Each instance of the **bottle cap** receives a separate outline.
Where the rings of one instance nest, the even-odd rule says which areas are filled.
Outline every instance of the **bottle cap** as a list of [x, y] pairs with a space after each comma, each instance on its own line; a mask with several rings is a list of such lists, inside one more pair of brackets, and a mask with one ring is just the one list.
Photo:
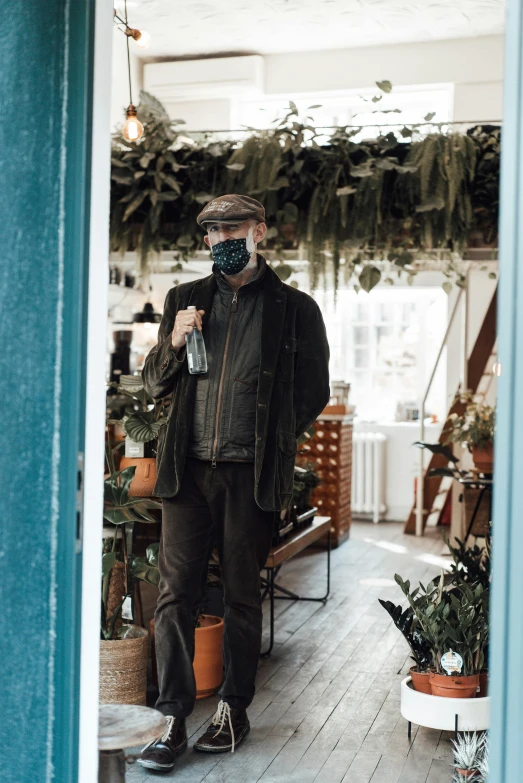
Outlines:
[[189, 305], [187, 309], [196, 309], [196, 306], [192, 305]]

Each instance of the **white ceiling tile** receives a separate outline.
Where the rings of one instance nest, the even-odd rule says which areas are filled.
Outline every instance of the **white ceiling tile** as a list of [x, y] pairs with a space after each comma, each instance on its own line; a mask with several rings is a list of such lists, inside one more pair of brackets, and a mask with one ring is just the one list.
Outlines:
[[140, 0], [136, 3], [129, 0], [128, 9], [130, 26], [142, 27], [151, 33], [152, 43], [146, 53], [148, 57], [169, 57], [251, 51], [261, 54], [332, 49], [473, 36], [503, 33], [506, 0], [442, 0], [430, 2], [426, 0], [281, 0], [227, 0], [227, 5], [221, 0]]

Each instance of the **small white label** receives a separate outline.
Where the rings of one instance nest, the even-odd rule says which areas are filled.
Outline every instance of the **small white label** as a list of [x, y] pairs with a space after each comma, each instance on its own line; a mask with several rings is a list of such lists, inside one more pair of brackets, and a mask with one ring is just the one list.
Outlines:
[[127, 620], [133, 620], [132, 609], [132, 600], [130, 595], [125, 597], [122, 607], [122, 619]]
[[193, 357], [191, 353], [189, 352], [188, 351], [187, 356], [189, 369], [192, 370], [194, 365], [193, 364]]
[[463, 664], [463, 660], [461, 656], [457, 653], [450, 650], [442, 656], [441, 661], [441, 665], [448, 675], [449, 675], [455, 672], [459, 674], [462, 670]]
[[144, 443], [136, 442], [132, 440], [128, 437], [126, 437], [125, 442], [125, 456], [129, 458], [144, 458]]

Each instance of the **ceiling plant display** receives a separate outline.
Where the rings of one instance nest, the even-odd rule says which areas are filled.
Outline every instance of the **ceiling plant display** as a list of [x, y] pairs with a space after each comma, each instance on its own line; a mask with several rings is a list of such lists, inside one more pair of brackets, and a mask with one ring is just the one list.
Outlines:
[[[249, 194], [264, 203], [269, 228], [264, 246], [281, 279], [291, 278], [290, 259], [307, 259], [312, 287], [330, 277], [336, 286], [340, 277], [369, 292], [380, 280], [390, 284], [405, 277], [409, 283], [429, 259], [444, 258], [447, 280], [462, 284], [459, 260], [467, 247], [496, 247], [499, 198], [500, 127], [476, 126], [463, 133], [444, 131], [436, 126], [428, 134], [423, 124], [406, 126], [395, 132], [385, 128], [366, 140], [355, 140], [363, 128], [351, 126], [337, 128], [330, 137], [320, 136], [308, 119], [300, 119], [295, 105], [291, 102], [287, 115], [267, 131], [248, 129], [244, 140], [218, 140], [209, 134], [196, 140], [183, 135], [181, 121], [173, 122], [159, 101], [142, 91], [137, 115], [146, 130], [143, 138], [133, 143], [116, 134], [113, 141], [111, 203], [111, 251], [138, 251], [142, 275], [146, 275], [152, 253], [174, 249], [184, 261], [206, 246], [195, 218], [204, 204], [219, 195], [230, 192]], [[381, 91], [391, 92], [390, 82], [378, 82]]]

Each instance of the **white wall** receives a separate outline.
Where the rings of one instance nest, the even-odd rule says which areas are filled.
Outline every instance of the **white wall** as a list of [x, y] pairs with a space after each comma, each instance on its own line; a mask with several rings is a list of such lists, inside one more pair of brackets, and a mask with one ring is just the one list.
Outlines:
[[[454, 87], [453, 119], [458, 121], [495, 120], [502, 119], [503, 37], [498, 35], [472, 38], [313, 52], [268, 55], [264, 56], [265, 92], [267, 96], [281, 95], [293, 99], [304, 93], [375, 88], [375, 81], [389, 79], [395, 87], [452, 83]], [[211, 90], [208, 99], [169, 104], [169, 110], [174, 119], [187, 114], [188, 128], [195, 130], [227, 127], [224, 113], [231, 115], [234, 96], [227, 100], [214, 101]], [[118, 116], [122, 103], [122, 89], [117, 87], [114, 94], [113, 117]], [[126, 61], [115, 51], [119, 66]]]
[[455, 120], [497, 119], [502, 117], [503, 36], [482, 37], [340, 50], [266, 56], [265, 87], [267, 94], [359, 89], [375, 86], [376, 81], [387, 79], [394, 85], [418, 85], [450, 82], [455, 84]]

